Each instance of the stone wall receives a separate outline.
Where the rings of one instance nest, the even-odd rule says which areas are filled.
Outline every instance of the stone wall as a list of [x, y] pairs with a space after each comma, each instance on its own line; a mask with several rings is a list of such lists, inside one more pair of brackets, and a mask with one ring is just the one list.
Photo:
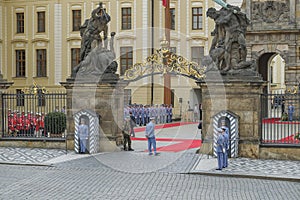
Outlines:
[[[270, 1], [250, 0], [246, 0], [244, 6], [247, 16], [250, 20], [251, 24], [247, 29], [246, 35], [248, 59], [258, 60], [259, 59], [266, 54], [279, 55], [284, 59], [285, 65], [285, 83], [287, 87], [298, 83], [300, 66], [299, 53], [299, 16], [299, 7], [300, 2], [293, 0], [278, 0]], [[258, 67], [261, 68], [265, 68], [269, 67], [266, 61], [266, 64]], [[264, 80], [268, 82], [268, 79]]]
[[67, 144], [66, 141], [64, 139], [60, 140], [39, 140], [41, 139], [33, 140], [34, 139], [28, 140], [11, 140], [7, 139], [5, 140], [1, 140], [0, 142], [0, 146], [3, 147], [9, 147], [28, 148], [36, 148], [55, 149], [66, 149], [73, 150], [74, 148], [74, 142], [70, 141], [67, 141]]
[[265, 147], [261, 146], [259, 150], [259, 158], [262, 159], [288, 160], [300, 160], [300, 148], [298, 147], [279, 147], [281, 146], [275, 147], [277, 146], [269, 147]]

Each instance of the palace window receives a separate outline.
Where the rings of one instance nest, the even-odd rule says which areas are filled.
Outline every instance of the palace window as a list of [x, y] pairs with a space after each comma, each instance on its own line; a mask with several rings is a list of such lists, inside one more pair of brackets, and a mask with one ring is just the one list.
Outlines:
[[25, 65], [26, 63], [25, 50], [16, 50], [16, 77], [25, 77]]
[[17, 99], [16, 97], [16, 102], [17, 106], [24, 106], [25, 102], [24, 93], [21, 89], [16, 89]]
[[122, 8], [122, 28], [120, 29], [125, 30], [130, 30], [131, 28], [131, 8]]
[[71, 69], [72, 69], [80, 63], [80, 48], [71, 48]]
[[42, 12], [37, 12], [37, 32], [42, 33], [40, 32], [45, 32], [45, 13], [44, 11]]
[[120, 56], [120, 74], [123, 75], [124, 75], [126, 70], [130, 68], [133, 64], [133, 52], [132, 47], [121, 47], [120, 50], [121, 55]]
[[73, 28], [72, 26], [73, 30], [72, 28], [73, 31], [78, 31], [80, 30], [81, 22], [81, 10], [72, 10]]
[[47, 54], [46, 49], [40, 49], [36, 50], [36, 52], [37, 57], [36, 59], [37, 67], [37, 77], [46, 77], [47, 75]]
[[202, 19], [203, 21], [203, 14], [202, 7], [196, 7], [192, 8], [192, 29], [195, 30], [199, 30], [203, 28]]
[[175, 8], [170, 8], [170, 11], [171, 15], [170, 13], [171, 17], [171, 30], [175, 30]]
[[197, 63], [200, 67], [201, 63], [201, 59], [203, 58], [204, 54], [204, 47], [191, 47], [191, 53], [192, 57], [191, 59], [192, 61]]
[[17, 30], [17, 33], [24, 33], [24, 13], [18, 13], [16, 14], [17, 20], [17, 28], [16, 26]]

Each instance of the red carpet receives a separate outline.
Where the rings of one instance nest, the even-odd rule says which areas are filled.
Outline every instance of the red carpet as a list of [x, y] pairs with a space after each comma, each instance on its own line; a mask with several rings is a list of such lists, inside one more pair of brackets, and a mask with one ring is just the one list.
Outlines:
[[[175, 123], [170, 123], [155, 125], [155, 129], [159, 129], [168, 128], [175, 127], [183, 125], [192, 124], [198, 124], [198, 122], [173, 122]], [[145, 131], [145, 126], [143, 127], [138, 127], [134, 128], [135, 133], [136, 132], [140, 132]]]
[[[165, 138], [156, 138], [156, 141], [159, 142], [176, 142], [176, 144], [173, 144], [160, 147], [157, 147], [157, 151], [166, 152], [178, 152], [193, 148], [199, 148], [201, 145], [201, 140], [195, 139], [196, 140], [190, 139], [183, 139]], [[136, 141], [145, 141], [148, 139], [144, 138], [131, 138], [131, 140]]]
[[263, 124], [300, 124], [300, 122], [298, 121], [280, 121], [280, 118], [267, 118], [262, 120]]
[[299, 144], [300, 142], [299, 140], [295, 140], [294, 137], [294, 135], [292, 135], [287, 137], [286, 137], [279, 140], [263, 140], [264, 143], [268, 143], [283, 144]]

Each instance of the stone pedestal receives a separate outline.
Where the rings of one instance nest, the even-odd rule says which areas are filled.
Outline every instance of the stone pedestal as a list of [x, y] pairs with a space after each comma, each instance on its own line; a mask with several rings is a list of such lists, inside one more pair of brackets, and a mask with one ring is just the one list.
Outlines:
[[116, 147], [122, 143], [122, 137], [121, 128], [123, 123], [124, 93], [124, 89], [127, 85], [127, 83], [121, 83], [116, 79], [108, 80], [103, 80], [99, 83], [95, 83], [86, 81], [80, 81], [68, 78], [66, 82], [60, 84], [65, 87], [67, 91], [67, 139], [68, 149], [74, 149], [74, 134], [75, 130], [74, 119], [74, 114], [81, 110], [89, 110], [95, 113], [99, 116], [100, 129], [99, 132], [100, 137], [99, 140], [100, 146], [99, 148], [100, 152], [106, 152], [117, 151], [120, 149]]
[[260, 127], [261, 123], [260, 118], [260, 111], [261, 107], [260, 96], [262, 94], [265, 84], [260, 76], [255, 76], [221, 75], [217, 73], [208, 73], [206, 79], [196, 83], [202, 88], [203, 127], [202, 132], [203, 134], [202, 139], [203, 143], [199, 153], [201, 153], [213, 155], [214, 131], [214, 126], [216, 126], [213, 116], [214, 116], [225, 111], [232, 113], [238, 118], [238, 127], [236, 127], [238, 132], [238, 156], [244, 157], [257, 158], [259, 155], [259, 143]]

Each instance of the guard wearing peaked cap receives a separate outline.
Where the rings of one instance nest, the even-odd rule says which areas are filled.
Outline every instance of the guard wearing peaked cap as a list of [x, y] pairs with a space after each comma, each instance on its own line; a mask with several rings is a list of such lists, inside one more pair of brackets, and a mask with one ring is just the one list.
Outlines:
[[215, 129], [217, 130], [217, 134], [218, 134], [216, 143], [217, 145], [216, 151], [217, 153], [218, 168], [215, 170], [222, 170], [223, 166], [223, 152], [224, 142], [224, 138], [222, 134], [223, 131], [224, 133], [223, 129], [219, 128]]

